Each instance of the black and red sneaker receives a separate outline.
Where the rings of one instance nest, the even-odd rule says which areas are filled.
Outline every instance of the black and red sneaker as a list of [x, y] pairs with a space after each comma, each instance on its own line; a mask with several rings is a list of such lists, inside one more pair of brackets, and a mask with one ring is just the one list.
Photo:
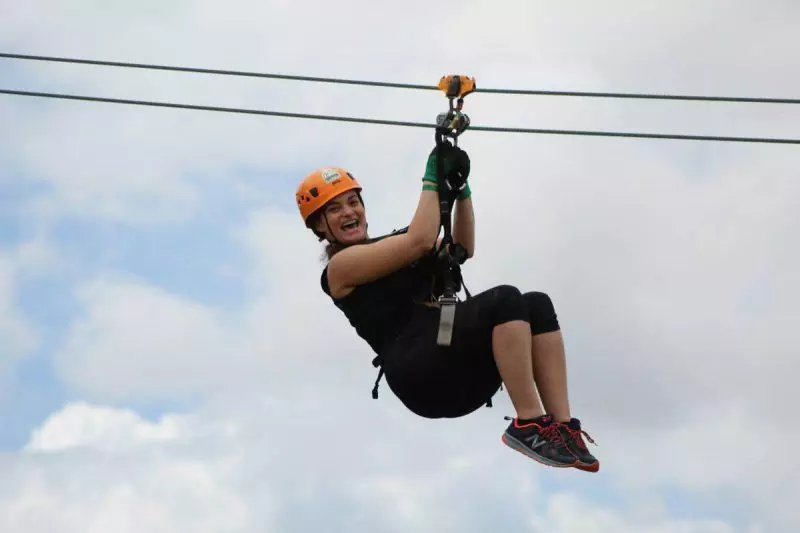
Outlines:
[[581, 470], [592, 472], [597, 472], [600, 466], [599, 462], [589, 451], [583, 437], [584, 436], [594, 445], [594, 441], [586, 432], [582, 430], [580, 421], [574, 417], [568, 422], [558, 424], [560, 430], [568, 449], [578, 460], [574, 467]]
[[502, 441], [511, 448], [539, 462], [548, 466], [565, 468], [570, 467], [577, 467], [579, 463], [578, 459], [568, 447], [563, 434], [560, 430], [560, 424], [556, 423], [551, 415], [543, 415], [534, 419], [521, 421], [517, 418], [504, 417], [511, 422], [503, 434]]

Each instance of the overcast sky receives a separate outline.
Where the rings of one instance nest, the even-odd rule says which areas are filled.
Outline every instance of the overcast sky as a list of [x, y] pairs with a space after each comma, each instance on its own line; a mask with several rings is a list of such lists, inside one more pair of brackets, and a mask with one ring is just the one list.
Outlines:
[[[501, 390], [493, 407], [452, 422], [415, 418], [382, 383], [380, 401], [372, 401], [373, 355], [319, 288], [321, 246], [301, 222], [292, 197], [299, 179], [321, 165], [344, 165], [362, 182], [371, 232], [377, 235], [409, 224], [434, 135], [421, 129], [0, 96], [0, 502], [0, 531], [7, 533], [228, 533], [338, 531], [467, 533], [506, 530], [557, 533], [788, 533], [800, 529], [795, 453], [800, 392], [796, 392], [800, 282], [800, 147], [780, 145], [467, 132], [459, 144], [470, 153], [477, 226], [476, 256], [463, 269], [472, 293], [503, 283], [551, 294], [566, 337], [572, 409], [598, 444], [599, 474], [547, 469], [500, 444], [512, 405]], [[799, 98], [800, 7], [792, 1], [455, 1], [395, 3], [183, 0], [126, 2], [0, 1], [0, 52], [428, 84], [451, 72], [476, 76], [479, 87]], [[84, 66], [0, 59], [0, 88], [414, 121], [432, 121], [447, 105], [441, 93]], [[465, 101], [474, 125], [664, 133], [800, 138], [800, 110], [795, 106], [476, 94]]]

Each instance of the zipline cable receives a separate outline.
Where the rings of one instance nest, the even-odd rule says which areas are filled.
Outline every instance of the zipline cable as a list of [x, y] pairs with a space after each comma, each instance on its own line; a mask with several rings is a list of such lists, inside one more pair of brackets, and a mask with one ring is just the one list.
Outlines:
[[[46, 56], [0, 53], [0, 58], [81, 64], [169, 71], [221, 75], [279, 79], [287, 80], [357, 85], [422, 90], [439, 90], [436, 86], [426, 85], [360, 80], [267, 73], [160, 65]], [[513, 95], [532, 95], [631, 99], [673, 100], [690, 101], [783, 104], [800, 104], [800, 99], [747, 97], [707, 96], [664, 94], [596, 92], [486, 88], [477, 88], [474, 93], [487, 93]]]
[[[0, 94], [84, 101], [171, 108], [283, 117], [387, 125], [408, 127], [435, 128], [435, 124], [415, 122], [335, 116], [223, 107], [147, 101], [86, 96], [0, 89]], [[800, 139], [759, 138], [660, 134], [596, 131], [519, 128], [479, 126], [470, 126], [470, 130], [475, 131], [511, 133], [599, 136], [614, 137], [661, 139], [711, 141], [757, 143], [790, 144], [800, 144]]]

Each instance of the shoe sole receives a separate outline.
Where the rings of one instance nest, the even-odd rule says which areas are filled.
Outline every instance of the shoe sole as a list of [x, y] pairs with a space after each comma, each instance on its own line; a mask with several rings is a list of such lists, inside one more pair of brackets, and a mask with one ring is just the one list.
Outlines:
[[504, 432], [501, 438], [504, 444], [516, 451], [544, 465], [557, 468], [577, 468], [579, 463], [577, 461], [573, 463], [564, 463], [556, 462], [534, 453], [522, 443], [518, 440]]
[[574, 467], [577, 469], [588, 472], [598, 472], [600, 467], [599, 462], [597, 462], [590, 464], [582, 463], [578, 462]]

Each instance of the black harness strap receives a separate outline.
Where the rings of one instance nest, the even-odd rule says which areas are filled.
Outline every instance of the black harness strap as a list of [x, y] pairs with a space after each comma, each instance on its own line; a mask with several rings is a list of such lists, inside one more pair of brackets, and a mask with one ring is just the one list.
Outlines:
[[379, 384], [384, 374], [384, 369], [382, 365], [382, 360], [381, 356], [378, 356], [373, 359], [372, 363], [374, 367], [379, 367], [379, 372], [374, 384], [372, 391], [372, 395], [373, 399], [378, 399], [378, 392]]
[[[437, 273], [441, 276], [442, 286], [442, 293], [438, 300], [440, 307], [440, 320], [437, 338], [437, 344], [441, 346], [450, 346], [455, 319], [456, 295], [463, 283], [460, 267], [466, 260], [466, 251], [463, 246], [453, 243], [451, 217], [453, 208], [458, 192], [445, 174], [444, 167], [445, 152], [453, 148], [444, 138], [448, 129], [441, 126], [436, 129], [437, 178], [440, 212], [440, 226], [444, 233], [440, 246], [435, 252], [437, 258], [441, 263]], [[468, 299], [470, 293], [465, 289]], [[453, 136], [456, 141], [458, 133]]]
[[[437, 125], [435, 133], [436, 144], [435, 148], [437, 161], [436, 172], [440, 217], [440, 227], [444, 233], [439, 247], [432, 250], [432, 257], [435, 262], [433, 288], [431, 296], [440, 304], [440, 320], [436, 343], [441, 346], [450, 346], [455, 319], [456, 295], [462, 286], [468, 299], [472, 297], [463, 282], [460, 266], [467, 260], [466, 248], [459, 244], [454, 244], [452, 233], [452, 209], [459, 191], [455, 189], [445, 172], [444, 160], [447, 152], [454, 148], [444, 136], [452, 137], [456, 147], [460, 133], [468, 128], [470, 121], [467, 115], [462, 114], [463, 98], [468, 92], [461, 92], [459, 77], [452, 78], [447, 92], [450, 106], [449, 112], [440, 114], [437, 118]], [[372, 365], [380, 369], [372, 391], [372, 397], [377, 400], [379, 383], [384, 374], [382, 356], [373, 358]], [[407, 227], [391, 233], [393, 234], [407, 232]], [[453, 104], [453, 99], [459, 95], [457, 108]], [[486, 405], [491, 407], [491, 397]], [[375, 239], [380, 241], [386, 235]]]

